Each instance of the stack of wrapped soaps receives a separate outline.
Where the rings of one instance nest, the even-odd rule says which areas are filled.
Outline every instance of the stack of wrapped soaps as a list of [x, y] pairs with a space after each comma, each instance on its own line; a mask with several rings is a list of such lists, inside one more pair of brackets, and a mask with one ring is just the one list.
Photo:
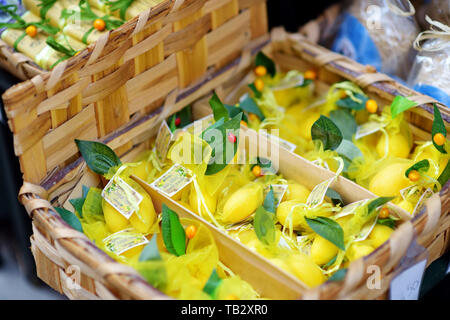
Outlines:
[[0, 23], [1, 33], [1, 39], [18, 51], [29, 57], [43, 69], [50, 70], [60, 62], [75, 55], [91, 43], [96, 41], [101, 35], [109, 30], [114, 29], [136, 16], [141, 12], [158, 4], [164, 0], [136, 0], [132, 1], [126, 0], [109, 1], [105, 0], [23, 0], [22, 5], [0, 5], [1, 15], [8, 17], [7, 22]]

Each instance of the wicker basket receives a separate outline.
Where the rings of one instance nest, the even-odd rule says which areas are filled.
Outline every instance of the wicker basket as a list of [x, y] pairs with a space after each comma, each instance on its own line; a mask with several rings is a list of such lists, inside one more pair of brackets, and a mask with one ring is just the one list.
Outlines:
[[[115, 262], [97, 248], [82, 234], [70, 228], [56, 213], [52, 206], [68, 206], [68, 200], [81, 195], [82, 185], [94, 186], [99, 184], [99, 177], [89, 171], [77, 152], [73, 139], [98, 139], [112, 147], [125, 161], [129, 161], [141, 151], [146, 149], [161, 120], [191, 103], [200, 102], [193, 110], [199, 118], [205, 112], [200, 99], [215, 89], [222, 98], [232, 97], [236, 87], [246, 76], [252, 63], [252, 55], [262, 48], [272, 57], [281, 68], [305, 70], [314, 67], [319, 71], [318, 90], [326, 90], [330, 84], [343, 79], [349, 79], [361, 85], [371, 97], [381, 104], [387, 104], [397, 95], [412, 96], [423, 105], [406, 113], [414, 134], [425, 139], [430, 137], [432, 119], [430, 99], [396, 83], [384, 75], [302, 39], [299, 35], [287, 35], [283, 30], [274, 30], [271, 41], [266, 47], [268, 36], [253, 40], [243, 49], [241, 55], [223, 67], [207, 71], [189, 86], [169, 86], [167, 78], [177, 80], [174, 56], [170, 56], [144, 73], [145, 77], [127, 79], [121, 71], [116, 71], [96, 82], [92, 82], [83, 90], [84, 80], [68, 85], [56, 95], [50, 93], [64, 74], [82, 79], [86, 69], [60, 68], [10, 89], [3, 97], [15, 141], [15, 150], [20, 157], [25, 183], [18, 196], [33, 220], [32, 250], [37, 264], [38, 276], [56, 290], [76, 299], [162, 299], [166, 297], [146, 283], [134, 270]], [[384, 298], [400, 261], [415, 237], [429, 251], [429, 263], [446, 251], [450, 226], [448, 184], [440, 192], [428, 200], [423, 210], [411, 220], [403, 222], [388, 241], [368, 256], [351, 263], [344, 281], [327, 283], [313, 290], [306, 289], [301, 283], [209, 225], [218, 243], [220, 256], [224, 263], [250, 283], [263, 295], [276, 292], [281, 298], [334, 299], [367, 299]], [[280, 158], [280, 169], [282, 173], [295, 179], [304, 179], [311, 186], [325, 178], [331, 177], [332, 173], [286, 151], [282, 151]], [[375, 196], [341, 176], [334, 187], [348, 202]], [[378, 265], [382, 272], [382, 288], [369, 290], [366, 284], [369, 274], [366, 268], [372, 265]], [[183, 216], [193, 214], [169, 200], [149, 189], [157, 208], [163, 202]], [[67, 113], [75, 102], [84, 107], [67, 121]], [[66, 119], [58, 124], [58, 112], [66, 112]], [[450, 118], [448, 111], [442, 108], [443, 118], [449, 124]], [[81, 288], [73, 286], [73, 278], [79, 275]], [[109, 57], [93, 64], [89, 70], [111, 58]], [[244, 9], [239, 15], [249, 14], [250, 9]], [[75, 272], [73, 266], [80, 266], [80, 273]], [[248, 136], [258, 136], [249, 129]], [[108, 113], [107, 107], [115, 106]]]

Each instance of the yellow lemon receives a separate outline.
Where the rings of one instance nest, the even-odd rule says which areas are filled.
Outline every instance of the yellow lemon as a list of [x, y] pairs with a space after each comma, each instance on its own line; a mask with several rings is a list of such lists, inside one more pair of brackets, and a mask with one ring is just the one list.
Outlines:
[[318, 120], [320, 116], [320, 113], [316, 112], [304, 112], [301, 117], [302, 119], [300, 123], [298, 125], [300, 128], [300, 136], [308, 140], [311, 140], [311, 128], [314, 123], [314, 122]]
[[303, 254], [292, 254], [288, 259], [288, 263], [290, 267], [292, 273], [305, 284], [310, 287], [315, 287], [321, 284], [326, 280], [320, 268], [313, 262], [311, 258]]
[[297, 200], [306, 203], [308, 197], [310, 193], [310, 190], [301, 184], [297, 183], [289, 183], [288, 186], [287, 191], [285, 194], [286, 199], [284, 200]]
[[209, 193], [201, 190], [203, 198], [205, 202], [205, 205], [203, 204], [201, 200], [197, 195], [195, 188], [192, 188], [189, 197], [189, 204], [193, 212], [199, 215], [205, 219], [209, 221], [211, 221], [211, 219], [205, 207], [205, 206], [206, 205], [209, 212], [213, 215], [215, 214], [217, 202], [216, 197], [209, 195]]
[[321, 236], [317, 235], [313, 241], [311, 248], [311, 257], [314, 262], [319, 265], [323, 265], [327, 263], [337, 255], [339, 249], [332, 243]]
[[385, 241], [389, 239], [394, 230], [391, 228], [384, 225], [377, 224], [373, 229], [369, 235], [368, 238], [372, 241], [372, 245], [375, 249], [376, 248], [383, 244]]
[[[389, 134], [388, 143], [388, 156], [391, 156], [401, 158], [407, 158], [410, 151], [410, 147], [408, 139], [403, 134], [399, 133]], [[376, 146], [377, 154], [381, 157], [385, 156], [386, 135], [381, 135]]]
[[405, 171], [410, 167], [410, 163], [393, 163], [380, 170], [371, 180], [369, 186], [369, 190], [375, 194], [379, 196], [400, 196], [400, 190], [405, 188], [409, 186], [410, 182], [405, 176]]
[[260, 184], [251, 182], [237, 190], [231, 195], [225, 203], [224, 206], [221, 218], [223, 222], [228, 223], [233, 223], [238, 222], [245, 219], [249, 216], [256, 211], [256, 210], [263, 202], [263, 188]]
[[412, 203], [406, 200], [402, 200], [396, 205], [399, 207], [403, 209], [409, 213], [412, 214], [414, 207]]
[[375, 248], [370, 245], [366, 243], [358, 242], [353, 242], [355, 243], [351, 244], [346, 253], [347, 258], [351, 261], [353, 261], [365, 256], [369, 255], [374, 249]]
[[127, 219], [106, 201], [102, 198], [102, 207], [105, 220], [107, 226], [109, 230], [113, 233], [117, 232], [124, 229], [129, 226], [129, 220]]
[[141, 161], [139, 165], [135, 167], [130, 167], [130, 174], [133, 175], [134, 175], [145, 181], [146, 181], [148, 176], [152, 169], [152, 164], [149, 162], [145, 161]]
[[280, 203], [280, 204], [277, 208], [276, 213], [278, 222], [288, 228], [290, 227], [290, 220], [292, 220], [292, 228], [296, 230], [306, 226], [306, 222], [304, 218], [305, 212], [306, 214], [306, 209], [303, 207], [296, 206], [302, 203], [302, 201], [294, 200], [286, 201]]

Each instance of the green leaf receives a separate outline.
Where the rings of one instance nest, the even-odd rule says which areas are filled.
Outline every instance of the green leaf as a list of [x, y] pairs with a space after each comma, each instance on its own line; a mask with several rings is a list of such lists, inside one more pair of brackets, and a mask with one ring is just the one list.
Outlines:
[[347, 268], [342, 268], [344, 269], [340, 269], [333, 274], [328, 280], [331, 281], [340, 281], [344, 279], [346, 275], [347, 271]]
[[433, 144], [437, 150], [444, 154], [446, 154], [447, 153], [444, 147], [445, 145], [440, 146], [438, 145], [434, 142], [434, 138], [435, 134], [440, 133], [441, 133], [445, 138], [447, 133], [446, 130], [445, 125], [438, 107], [434, 104], [433, 103], [434, 109], [434, 120], [432, 126], [432, 140]]
[[176, 116], [174, 115], [172, 116], [170, 116], [172, 117], [167, 120], [170, 121], [169, 126], [169, 128], [172, 133], [177, 129], [175, 124]]
[[82, 198], [78, 198], [70, 199], [69, 201], [81, 218], [83, 218], [83, 210], [82, 210], [84, 202], [85, 202], [85, 198], [83, 196]]
[[384, 225], [392, 229], [395, 229], [395, 220], [394, 220], [391, 218], [386, 218], [382, 219], [379, 219], [377, 220], [377, 224]]
[[320, 140], [323, 144], [324, 150], [330, 150], [328, 149], [334, 150], [342, 143], [343, 137], [341, 132], [334, 122], [325, 116], [321, 115], [319, 119], [315, 122], [311, 128], [311, 135], [313, 140]]
[[262, 92], [258, 90], [254, 84], [255, 83], [250, 83], [248, 86], [252, 91], [255, 97], [259, 99], [260, 97], [261, 99], [262, 93]]
[[102, 198], [101, 194], [102, 190], [97, 188], [90, 188], [86, 197], [84, 201], [83, 200], [82, 211], [84, 216], [103, 216], [102, 202]]
[[230, 105], [226, 104], [224, 104], [224, 105], [228, 112], [229, 116], [229, 118], [233, 118], [234, 117], [240, 113], [242, 112], [243, 113], [242, 118], [245, 122], [248, 122], [248, 118], [247, 117], [243, 112], [244, 111], [241, 107], [237, 106]]
[[76, 215], [70, 211], [60, 207], [55, 207], [55, 209], [64, 221], [74, 229], [80, 232], [84, 232], [80, 221]]
[[229, 115], [228, 111], [215, 92], [213, 92], [213, 96], [212, 97], [209, 101], [209, 103], [213, 112], [215, 121], [217, 121], [223, 118], [227, 121], [229, 119]]
[[256, 211], [253, 223], [254, 229], [257, 236], [260, 241], [264, 244], [270, 246], [274, 244], [276, 239], [275, 214], [266, 210], [262, 205]]
[[[206, 141], [212, 148], [212, 154], [211, 161], [208, 165], [205, 174], [207, 175], [211, 175], [219, 172], [226, 167], [236, 154], [239, 143], [240, 122], [242, 118], [242, 112], [230, 120], [216, 126], [217, 122], [211, 126], [202, 133], [202, 139]], [[230, 142], [228, 136], [232, 133], [236, 138], [236, 142]], [[206, 135], [213, 128], [217, 130], [210, 135]], [[220, 139], [215, 140], [220, 132]], [[232, 150], [232, 154], [228, 154], [228, 151]], [[232, 149], [230, 148], [230, 144], [233, 144]]]
[[277, 171], [272, 165], [272, 161], [269, 159], [261, 157], [257, 157], [256, 159], [256, 163], [255, 163], [250, 166], [250, 170], [253, 170], [253, 167], [257, 165], [261, 167], [263, 173], [266, 174], [276, 174], [277, 172]]
[[359, 93], [354, 93], [354, 97], [362, 101], [360, 102], [356, 101], [351, 98], [352, 97], [347, 97], [343, 99], [339, 99], [336, 103], [337, 106], [344, 108], [355, 110], [361, 110], [365, 109], [365, 105], [368, 99], [368, 97]]
[[335, 255], [328, 263], [323, 266], [323, 268], [327, 268], [334, 264], [335, 263], [337, 259], [337, 255]]
[[352, 161], [356, 158], [361, 157], [362, 159], [363, 155], [360, 150], [354, 143], [349, 140], [342, 140], [341, 144], [336, 148], [336, 152], [340, 155], [345, 157]]
[[263, 206], [266, 211], [273, 213], [275, 213], [275, 201], [274, 194], [272, 186], [270, 186], [270, 190], [267, 194], [264, 200]]
[[399, 114], [409, 109], [418, 105], [416, 102], [410, 100], [405, 97], [401, 96], [396, 96], [392, 102], [391, 107], [391, 116], [393, 120], [398, 114]]
[[185, 255], [186, 245], [186, 238], [185, 231], [179, 220], [178, 215], [164, 204], [163, 203], [162, 212], [162, 236], [167, 250], [171, 253], [177, 256]]
[[139, 261], [148, 261], [161, 260], [161, 258], [157, 244], [157, 235], [155, 234], [150, 241], [144, 248], [141, 253], [139, 257]]
[[217, 289], [220, 285], [222, 282], [222, 280], [218, 275], [216, 271], [216, 269], [214, 269], [211, 274], [208, 280], [203, 288], [203, 291], [208, 294], [212, 297], [214, 298]]
[[369, 214], [374, 210], [379, 207], [385, 204], [395, 198], [396, 197], [379, 197], [369, 202], [368, 207], [368, 212]]
[[410, 167], [405, 171], [405, 175], [407, 179], [409, 175], [409, 173], [413, 170], [415, 170], [421, 172], [427, 172], [430, 166], [429, 161], [426, 159], [424, 159], [416, 163]]
[[111, 167], [118, 166], [122, 164], [118, 156], [114, 152], [111, 148], [104, 144], [99, 142], [74, 139], [82, 156], [86, 162], [89, 168], [94, 172], [102, 175], [107, 173]]
[[256, 55], [255, 61], [255, 65], [258, 66], [264, 66], [266, 69], [268, 74], [272, 77], [274, 77], [276, 73], [276, 68], [275, 64], [272, 59], [271, 59], [267, 56], [261, 51]]
[[265, 119], [265, 117], [261, 110], [257, 104], [254, 99], [247, 95], [246, 98], [245, 98], [240, 102], [239, 107], [243, 110], [249, 113], [252, 113], [259, 117], [259, 118], [261, 121]]
[[336, 205], [340, 204], [342, 208], [344, 205], [343, 199], [342, 198], [339, 193], [334, 190], [335, 189], [329, 188], [328, 188], [325, 195], [332, 200], [333, 205]]
[[308, 79], [304, 79], [303, 83], [299, 85], [296, 86], [296, 88], [300, 88], [305, 87], [314, 82], [312, 81], [314, 80]]
[[335, 245], [341, 250], [345, 250], [344, 239], [344, 234], [343, 230], [339, 224], [335, 221], [331, 219], [324, 217], [316, 217], [315, 219], [305, 218], [306, 221], [313, 231], [322, 237], [326, 239]]
[[86, 198], [87, 195], [90, 189], [90, 187], [83, 185], [82, 186], [82, 198]]
[[173, 115], [169, 117], [168, 124], [171, 122], [172, 122], [172, 117], [175, 125], [175, 119], [178, 118], [180, 119], [180, 125], [177, 127], [176, 125], [175, 128], [182, 128], [191, 123], [192, 123], [192, 110], [190, 105], [188, 105], [178, 112]]
[[445, 168], [441, 174], [438, 179], [438, 181], [441, 185], [443, 187], [447, 182], [450, 178], [450, 161], [449, 159]]
[[340, 130], [342, 134], [344, 139], [351, 141], [353, 136], [356, 132], [358, 126], [354, 117], [348, 110], [344, 110], [340, 109], [339, 110], [335, 110], [331, 111], [329, 117]]

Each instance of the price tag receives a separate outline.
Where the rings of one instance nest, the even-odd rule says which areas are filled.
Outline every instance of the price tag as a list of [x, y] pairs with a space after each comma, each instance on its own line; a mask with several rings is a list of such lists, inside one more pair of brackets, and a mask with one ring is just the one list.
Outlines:
[[361, 200], [347, 205], [344, 207], [343, 207], [342, 211], [335, 215], [335, 219], [337, 219], [354, 213], [356, 209], [366, 204], [369, 200], [370, 199], [364, 199], [366, 200]]
[[275, 184], [273, 185], [267, 186], [264, 190], [264, 199], [270, 190], [270, 186], [272, 186], [273, 192], [274, 193], [275, 207], [278, 207], [283, 198], [284, 195], [288, 187], [288, 185]]
[[413, 212], [412, 216], [414, 216], [421, 211], [427, 199], [433, 195], [433, 191], [429, 188], [425, 190], [425, 191], [420, 198], [417, 203], [413, 211]]
[[333, 177], [327, 180], [326, 180], [315, 186], [315, 188], [313, 189], [308, 197], [306, 204], [310, 207], [313, 208], [319, 205], [323, 202], [325, 195], [329, 187], [336, 177]]
[[270, 134], [265, 130], [259, 130], [259, 133], [266, 137], [268, 139], [291, 152], [293, 152], [296, 148], [297, 146], [294, 144], [286, 140], [280, 138], [276, 136]]
[[365, 123], [357, 127], [357, 130], [355, 136], [355, 140], [357, 140], [363, 137], [374, 133], [377, 132], [386, 126], [386, 124], [374, 121], [370, 121], [370, 122]]
[[190, 183], [193, 179], [191, 171], [184, 167], [178, 164], [174, 164], [170, 169], [151, 184], [150, 186], [155, 189], [169, 197], [171, 197], [181, 190]]
[[419, 296], [420, 287], [425, 269], [427, 261], [428, 260], [424, 259], [403, 271], [392, 280], [390, 288], [390, 300], [417, 300]]
[[128, 220], [135, 211], [135, 208], [138, 208], [140, 203], [143, 199], [143, 196], [141, 195], [122, 179], [118, 176], [114, 176], [108, 183], [102, 191], [102, 197], [121, 214]]
[[157, 135], [155, 144], [156, 152], [157, 156], [161, 163], [164, 163], [170, 146], [170, 142], [173, 140], [174, 136], [166, 122], [167, 121], [163, 121], [160, 127]]
[[146, 244], [149, 242], [146, 237], [132, 229], [125, 229], [110, 235], [102, 241], [107, 249], [112, 252], [119, 255], [135, 247]]

